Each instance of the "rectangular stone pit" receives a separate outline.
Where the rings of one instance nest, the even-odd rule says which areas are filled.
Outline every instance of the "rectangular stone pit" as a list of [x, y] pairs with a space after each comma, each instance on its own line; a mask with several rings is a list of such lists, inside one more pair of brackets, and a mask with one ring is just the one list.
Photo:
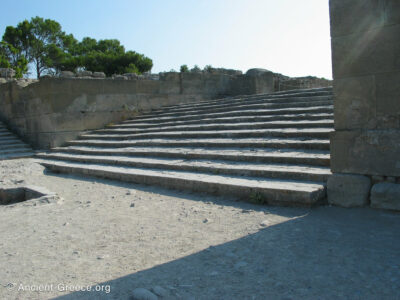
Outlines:
[[15, 187], [6, 187], [0, 188], [0, 205], [11, 205], [27, 201], [32, 202], [49, 203], [56, 198], [56, 195], [40, 187], [28, 186], [19, 186]]

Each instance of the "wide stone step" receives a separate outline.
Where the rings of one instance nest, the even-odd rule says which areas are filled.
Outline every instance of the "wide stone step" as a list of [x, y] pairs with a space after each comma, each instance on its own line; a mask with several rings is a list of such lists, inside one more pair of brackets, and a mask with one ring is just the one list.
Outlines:
[[273, 109], [294, 108], [314, 107], [325, 106], [329, 106], [333, 105], [333, 101], [329, 100], [323, 101], [310, 101], [291, 103], [264, 104], [250, 105], [243, 105], [239, 107], [234, 107], [231, 109], [227, 109], [226, 107], [220, 108], [212, 108], [200, 110], [191, 110], [180, 112], [160, 112], [154, 113], [142, 114], [135, 119], [142, 120], [157, 117], [174, 117], [185, 116], [189, 114], [206, 114], [224, 112], [236, 111], [259, 110], [264, 110], [268, 109], [273, 110]]
[[169, 113], [191, 111], [195, 110], [199, 111], [219, 109], [240, 109], [244, 107], [255, 108], [262, 108], [266, 105], [277, 105], [282, 104], [286, 105], [291, 103], [294, 104], [303, 102], [331, 101], [330, 102], [334, 101], [332, 95], [327, 95], [325, 96], [304, 97], [286, 98], [279, 98], [275, 99], [261, 98], [252, 99], [246, 98], [239, 101], [209, 104], [203, 104], [201, 103], [189, 106], [178, 105], [167, 109], [164, 106], [160, 109], [156, 109], [151, 111], [152, 114], [163, 113]]
[[105, 156], [109, 155], [118, 156], [126, 156], [159, 157], [170, 158], [193, 159], [225, 160], [232, 161], [274, 163], [297, 164], [320, 166], [329, 166], [330, 160], [329, 151], [320, 150], [286, 149], [258, 149], [236, 148], [206, 148], [184, 147], [179, 148], [171, 147], [145, 147], [123, 148], [110, 148], [75, 146], [54, 148], [53, 151], [64, 153], [71, 153], [87, 155], [100, 155]]
[[318, 167], [294, 165], [276, 164], [266, 164], [242, 162], [236, 162], [212, 160], [189, 160], [162, 158], [144, 157], [108, 156], [103, 156], [83, 155], [64, 153], [53, 153], [47, 154], [43, 153], [38, 155], [38, 157], [54, 160], [60, 160], [85, 163], [100, 164], [116, 165], [142, 168], [185, 171], [243, 176], [289, 179], [308, 181], [318, 181], [322, 182], [326, 181], [331, 173], [329, 168], [325, 167]]
[[213, 100], [203, 100], [196, 103], [181, 104], [168, 106], [164, 106], [163, 109], [167, 110], [176, 108], [191, 107], [198, 107], [210, 105], [223, 104], [228, 104], [233, 105], [237, 103], [241, 103], [244, 101], [256, 101], [260, 100], [267, 101], [271, 101], [283, 99], [288, 99], [295, 98], [295, 99], [308, 97], [308, 99], [313, 98], [319, 96], [328, 96], [332, 97], [332, 88], [329, 90], [312, 91], [310, 90], [301, 92], [293, 93], [289, 92], [285, 93], [261, 94], [236, 96]]
[[134, 119], [124, 121], [123, 124], [135, 124], [140, 123], [159, 122], [157, 123], [166, 122], [171, 122], [193, 120], [198, 120], [206, 118], [237, 117], [264, 116], [269, 116], [287, 114], [319, 113], [333, 113], [333, 106], [331, 105], [329, 106], [322, 106], [302, 108], [290, 108], [278, 109], [254, 110], [232, 111], [204, 114], [195, 114], [182, 116], [178, 116], [160, 117], [158, 116], [151, 118], [140, 119], [139, 117]]
[[147, 123], [129, 123], [114, 125], [110, 125], [106, 128], [113, 129], [140, 128], [151, 128], [163, 126], [176, 126], [209, 123], [218, 124], [222, 123], [226, 124], [231, 123], [242, 123], [257, 122], [280, 121], [287, 121], [306, 120], [311, 121], [315, 120], [319, 121], [326, 120], [333, 120], [333, 113], [325, 113], [315, 114], [309, 113], [311, 114], [291, 114], [283, 115], [261, 116], [237, 116], [234, 118], [229, 117], [213, 118], [209, 118], [205, 116], [204, 118], [196, 120], [192, 120], [157, 122], [152, 121]]
[[195, 139], [170, 139], [166, 138], [164, 139], [148, 139], [128, 141], [100, 140], [79, 140], [69, 141], [66, 145], [79, 146], [113, 147], [119, 148], [121, 147], [154, 146], [159, 146], [180, 147], [184, 146], [203, 147], [216, 147], [220, 148], [225, 147], [264, 148], [285, 148], [310, 149], [329, 150], [329, 139], [308, 139], [294, 138], [290, 139], [274, 138], [235, 138]]
[[104, 129], [93, 131], [93, 133], [119, 134], [132, 133], [160, 132], [173, 131], [180, 131], [203, 130], [224, 130], [247, 129], [256, 129], [279, 128], [333, 128], [333, 120], [322, 120], [318, 121], [281, 121], [261, 122], [241, 123], [231, 124], [233, 123], [223, 124], [218, 123], [216, 124], [205, 124], [168, 126], [151, 128], [147, 129], [134, 128], [130, 128]]
[[334, 129], [328, 128], [317, 128], [295, 129], [289, 128], [291, 129], [270, 129], [248, 130], [228, 130], [206, 131], [187, 131], [157, 132], [130, 134], [97, 134], [93, 133], [80, 135], [79, 139], [93, 139], [116, 140], [128, 140], [150, 138], [216, 138], [231, 137], [229, 138], [238, 137], [236, 138], [243, 137], [247, 138], [252, 137], [276, 137], [291, 138], [295, 137], [312, 138], [329, 138], [329, 134]]
[[291, 205], [313, 205], [324, 199], [326, 193], [324, 184], [311, 182], [309, 183], [291, 180], [284, 180], [248, 177], [250, 178], [224, 175], [212, 175], [195, 172], [179, 171], [162, 171], [158, 170], [129, 167], [120, 167], [105, 165], [89, 164], [46, 160], [42, 162], [45, 167], [55, 172], [75, 174], [83, 175], [135, 183], [154, 185], [170, 188], [224, 195], [230, 195], [238, 199], [261, 202], [270, 204]]
[[33, 152], [31, 151], [33, 150], [26, 146], [22, 147], [16, 147], [4, 148], [0, 147], [0, 155], [9, 154], [18, 153]]
[[0, 144], [0, 150], [11, 149], [32, 149], [29, 146], [24, 143], [20, 141], [15, 141], [17, 142], [1, 143]]
[[0, 160], [16, 159], [23, 158], [32, 157], [36, 154], [32, 151], [27, 151], [25, 152], [19, 152], [9, 153], [1, 154], [0, 152]]

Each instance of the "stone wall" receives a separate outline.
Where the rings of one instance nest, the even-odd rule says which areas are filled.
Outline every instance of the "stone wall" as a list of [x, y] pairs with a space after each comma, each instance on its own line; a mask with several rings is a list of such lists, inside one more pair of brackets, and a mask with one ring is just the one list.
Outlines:
[[0, 87], [0, 118], [28, 142], [36, 148], [48, 148], [62, 145], [65, 141], [73, 139], [83, 131], [101, 128], [110, 123], [117, 123], [141, 113], [164, 106], [209, 99], [221, 98], [227, 96], [274, 92], [273, 74], [265, 71], [257, 76], [243, 75], [239, 73], [221, 72], [177, 73], [173, 72], [147, 75], [143, 76], [116, 76], [112, 78], [102, 78], [93, 74], [80, 74], [80, 79], [74, 74], [64, 74], [62, 78], [52, 77], [47, 76], [38, 80], [4, 80]]
[[[394, 200], [400, 191], [400, 171], [400, 39], [400, 2], [396, 0], [330, 0], [331, 33], [334, 91], [335, 132], [331, 135], [331, 167], [334, 174], [328, 183], [328, 200], [333, 203], [350, 206], [371, 204], [376, 207], [400, 209], [400, 197]], [[386, 199], [392, 199], [392, 203], [387, 203]]]

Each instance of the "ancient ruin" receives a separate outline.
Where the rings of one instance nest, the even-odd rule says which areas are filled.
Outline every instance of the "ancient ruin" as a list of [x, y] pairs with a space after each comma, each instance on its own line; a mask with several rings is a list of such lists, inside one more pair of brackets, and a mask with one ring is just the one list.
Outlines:
[[333, 81], [314, 77], [292, 78], [263, 69], [251, 69], [244, 73], [236, 70], [211, 68], [206, 71], [149, 73], [140, 75], [129, 73], [108, 77], [102, 72], [83, 70], [34, 79], [15, 79], [13, 69], [0, 69], [0, 201], [2, 264], [0, 299], [40, 299], [57, 297], [71, 299], [399, 299], [400, 279], [399, 253], [400, 207], [400, 40], [400, 5], [397, 0], [330, 0]]

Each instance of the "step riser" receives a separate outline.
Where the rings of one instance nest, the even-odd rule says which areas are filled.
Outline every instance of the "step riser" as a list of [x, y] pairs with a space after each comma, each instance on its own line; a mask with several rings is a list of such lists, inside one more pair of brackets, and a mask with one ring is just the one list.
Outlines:
[[249, 116], [269, 116], [287, 114], [315, 113], [333, 113], [333, 106], [328, 106], [326, 107], [317, 107], [295, 110], [291, 109], [279, 110], [256, 111], [258, 110], [250, 111], [245, 111], [229, 112], [215, 114], [195, 115], [197, 114], [178, 117], [169, 117], [164, 119], [160, 119], [157, 117], [153, 118], [143, 119], [136, 118], [132, 120], [125, 121], [123, 124], [140, 123], [147, 123], [151, 121], [158, 122], [158, 123], [175, 121], [196, 120], [200, 120], [205, 118], [216, 117], [231, 117], [242, 116], [240, 117]]
[[266, 133], [252, 132], [247, 132], [243, 133], [239, 132], [233, 133], [225, 133], [221, 132], [209, 133], [196, 133], [184, 132], [181, 134], [176, 133], [168, 134], [157, 133], [151, 134], [143, 134], [122, 136], [114, 135], [110, 136], [102, 135], [81, 135], [78, 139], [87, 139], [120, 140], [129, 140], [149, 138], [232, 138], [239, 137], [237, 138], [262, 137], [285, 137], [290, 138], [294, 137], [299, 138], [312, 138], [329, 139], [329, 132], [270, 132]]
[[288, 128], [333, 128], [333, 122], [318, 122], [320, 123], [290, 124], [257, 124], [235, 125], [208, 125], [188, 127], [168, 127], [164, 128], [144, 129], [110, 129], [96, 130], [95, 133], [117, 134], [132, 133], [162, 132], [173, 131], [177, 131], [210, 130], [230, 130], [253, 129], [265, 129]]
[[170, 142], [166, 143], [160, 142], [153, 142], [121, 143], [94, 143], [82, 141], [71, 141], [66, 144], [69, 146], [88, 146], [118, 148], [123, 147], [146, 146], [156, 146], [179, 147], [191, 146], [194, 147], [210, 147], [221, 148], [226, 147], [249, 148], [280, 148], [301, 149], [328, 150], [330, 149], [329, 143], [312, 143], [308, 144], [300, 143], [270, 143], [266, 141], [265, 143], [253, 143], [249, 142], [243, 143], [237, 143], [233, 142], [229, 143], [202, 142], [192, 142], [188, 143], [182, 142]]
[[111, 125], [106, 127], [109, 129], [119, 129], [138, 128], [142, 129], [158, 127], [163, 126], [175, 126], [190, 125], [208, 123], [238, 123], [257, 122], [280, 121], [316, 121], [333, 120], [334, 116], [331, 113], [330, 115], [320, 116], [307, 115], [305, 116], [301, 115], [285, 116], [274, 116], [264, 117], [260, 116], [245, 118], [241, 117], [224, 119], [204, 119], [189, 121], [173, 122], [155, 123], [149, 124], [135, 123], [123, 125]]
[[164, 108], [150, 111], [148, 114], [163, 113], [175, 113], [182, 112], [191, 111], [195, 110], [200, 112], [201, 111], [213, 109], [227, 109], [225, 108], [234, 109], [239, 109], [242, 107], [246, 106], [250, 108], [258, 108], [266, 106], [264, 105], [277, 104], [285, 104], [303, 102], [328, 101], [333, 102], [332, 96], [318, 96], [314, 97], [306, 97], [290, 99], [267, 99], [247, 100], [243, 100], [236, 102], [216, 104], [201, 105], [197, 105], [184, 107], [179, 107], [167, 109]]
[[93, 150], [89, 151], [78, 149], [70, 149], [67, 148], [58, 150], [57, 152], [66, 153], [70, 153], [86, 155], [99, 155], [116, 156], [139, 157], [158, 157], [184, 159], [199, 159], [220, 160], [224, 160], [240, 162], [274, 163], [321, 166], [330, 166], [330, 159], [328, 158], [296, 157], [286, 157], [266, 156], [248, 155], [226, 154], [222, 152], [218, 154], [202, 153], [183, 153], [155, 151], [137, 151], [133, 152], [121, 151], [108, 151], [104, 150], [100, 151]]
[[[313, 174], [297, 172], [258, 170], [251, 170], [227, 168], [216, 168], [201, 166], [178, 165], [142, 162], [133, 162], [105, 159], [101, 159], [94, 157], [89, 158], [69, 157], [68, 161], [78, 162], [82, 163], [101, 164], [116, 165], [140, 168], [146, 168], [170, 170], [195, 172], [199, 172], [213, 174], [219, 174], [239, 176], [246, 176], [259, 177], [272, 178], [287, 179], [307, 181], [322, 182], [327, 181], [329, 175], [319, 174]], [[38, 157], [47, 158], [54, 160], [59, 160], [63, 161], [67, 158], [60, 157], [43, 155], [38, 155]]]
[[47, 163], [41, 163], [47, 168], [55, 172], [93, 176], [94, 177], [116, 180], [133, 183], [153, 185], [160, 186], [171, 189], [186, 190], [211, 194], [222, 195], [230, 195], [242, 200], [251, 201], [252, 195], [260, 195], [266, 204], [279, 205], [313, 205], [326, 196], [325, 188], [311, 193], [298, 191], [278, 190], [270, 190], [265, 188], [247, 187], [232, 185], [221, 183], [214, 183], [190, 180], [186, 180], [179, 178], [175, 178], [171, 177], [167, 179], [164, 177], [129, 174], [115, 172], [103, 170], [89, 169], [65, 166], [57, 166]]
[[[295, 108], [300, 108], [309, 107], [330, 106], [334, 105], [332, 101], [314, 101], [316, 102], [310, 101], [312, 102], [293, 103], [285, 104], [269, 104], [249, 106], [249, 107], [244, 106], [240, 108], [235, 109], [235, 111], [245, 111], [251, 109], [257, 110], [258, 109], [272, 109]], [[193, 110], [184, 112], [162, 113], [156, 113], [146, 114], [138, 116], [137, 120], [142, 120], [150, 118], [159, 117], [175, 117], [184, 116], [190, 114], [202, 115], [212, 113], [217, 113], [226, 112], [227, 108], [217, 108], [215, 109], [208, 109], [199, 111]]]

